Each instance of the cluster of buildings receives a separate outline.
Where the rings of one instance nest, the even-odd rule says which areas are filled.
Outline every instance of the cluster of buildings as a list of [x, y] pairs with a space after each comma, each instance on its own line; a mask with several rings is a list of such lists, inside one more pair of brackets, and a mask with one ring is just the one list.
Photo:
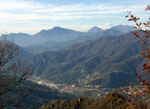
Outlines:
[[77, 95], [81, 95], [87, 92], [94, 92], [94, 93], [98, 95], [96, 96], [102, 96], [111, 90], [112, 89], [107, 88], [103, 88], [98, 85], [92, 85], [84, 84], [78, 85], [72, 84], [74, 85], [60, 84], [55, 84], [46, 80], [44, 80], [39, 77], [32, 76], [34, 77], [30, 78], [31, 81], [41, 85], [44, 85], [51, 88], [57, 89], [61, 92], [64, 92]]

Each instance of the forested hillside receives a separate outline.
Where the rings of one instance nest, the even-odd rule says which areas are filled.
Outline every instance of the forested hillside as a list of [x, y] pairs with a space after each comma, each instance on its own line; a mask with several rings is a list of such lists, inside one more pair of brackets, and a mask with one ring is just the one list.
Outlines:
[[[39, 76], [48, 80], [51, 81], [58, 83], [77, 84], [78, 84], [85, 81], [82, 81], [82, 78], [86, 78], [87, 75], [95, 75], [99, 76], [98, 78], [91, 80], [88, 81], [89, 84], [98, 84], [103, 86], [101, 87], [116, 87], [120, 85], [124, 85], [124, 81], [129, 79], [130, 80], [134, 80], [135, 74], [136, 73], [138, 68], [142, 61], [143, 60], [139, 58], [139, 46], [137, 42], [137, 38], [133, 35], [130, 33], [127, 34], [118, 36], [119, 37], [113, 36], [108, 36], [97, 39], [93, 41], [88, 41], [80, 43], [73, 44], [73, 45], [63, 50], [52, 52], [48, 52], [40, 54], [34, 57], [33, 60], [35, 67], [34, 66], [35, 71], [35, 75]], [[119, 85], [118, 83], [119, 80]]]

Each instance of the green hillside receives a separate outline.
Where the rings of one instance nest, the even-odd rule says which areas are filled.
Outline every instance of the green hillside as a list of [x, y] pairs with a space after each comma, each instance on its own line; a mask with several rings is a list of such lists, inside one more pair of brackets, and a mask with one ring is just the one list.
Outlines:
[[74, 98], [75, 98], [75, 96], [71, 94], [66, 93], [62, 93], [55, 89], [54, 89], [41, 85], [28, 81], [27, 81], [22, 85], [25, 91], [26, 88], [30, 88], [31, 91], [29, 92], [30, 94], [28, 97], [21, 100], [19, 100], [19, 108], [24, 109], [37, 109], [43, 105], [44, 104], [46, 104], [53, 100], [60, 100], [69, 99], [67, 100]]
[[[56, 83], [75, 84], [79, 84], [89, 75], [92, 77], [97, 76], [97, 78], [89, 79], [88, 82], [90, 84], [98, 84], [102, 86], [103, 87], [116, 87], [120, 85], [125, 85], [123, 80], [128, 80], [130, 76], [131, 81], [134, 78], [138, 68], [140, 68], [139, 66], [142, 61], [143, 60], [139, 58], [139, 45], [138, 45], [136, 37], [134, 36], [130, 33], [127, 34], [119, 36], [106, 36], [93, 41], [88, 41], [71, 45], [70, 47], [64, 50], [57, 51], [53, 52], [48, 52], [37, 55], [33, 58], [33, 60], [35, 67], [35, 73], [36, 75]], [[123, 78], [121, 84], [111, 85], [118, 82], [120, 78]]]

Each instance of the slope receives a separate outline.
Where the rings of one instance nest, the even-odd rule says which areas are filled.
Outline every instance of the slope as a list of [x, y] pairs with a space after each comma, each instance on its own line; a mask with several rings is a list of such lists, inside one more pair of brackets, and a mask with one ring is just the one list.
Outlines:
[[[41, 77], [50, 81], [53, 81], [57, 83], [74, 84], [78, 84], [85, 83], [86, 80], [86, 84], [90, 83], [93, 81], [100, 79], [99, 85], [103, 87], [113, 87], [112, 83], [114, 84], [118, 82], [118, 80], [122, 75], [122, 73], [126, 75], [124, 79], [125, 80], [129, 78], [130, 76], [131, 80], [135, 77], [135, 73], [137, 72], [137, 69], [142, 61], [142, 59], [138, 59], [139, 50], [137, 40], [132, 34], [129, 33], [127, 34], [116, 37], [112, 36], [103, 37], [93, 41], [87, 41], [83, 43], [77, 43], [64, 50], [57, 51], [53, 52], [48, 52], [40, 54], [34, 57], [33, 60], [35, 67], [35, 73], [36, 75]], [[116, 84], [118, 85], [114, 85], [114, 87], [116, 87], [120, 84]], [[97, 76], [97, 78], [91, 78], [95, 76]], [[90, 78], [88, 77], [90, 74]]]

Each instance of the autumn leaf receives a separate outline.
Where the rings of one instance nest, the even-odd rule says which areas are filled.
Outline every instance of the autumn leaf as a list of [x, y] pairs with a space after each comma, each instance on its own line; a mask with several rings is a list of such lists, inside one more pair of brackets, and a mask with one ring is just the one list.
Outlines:
[[144, 52], [146, 51], [142, 50], [140, 55], [142, 56], [146, 53]]
[[148, 11], [149, 10], [150, 12], [150, 6], [148, 5], [145, 10], [146, 11]]

